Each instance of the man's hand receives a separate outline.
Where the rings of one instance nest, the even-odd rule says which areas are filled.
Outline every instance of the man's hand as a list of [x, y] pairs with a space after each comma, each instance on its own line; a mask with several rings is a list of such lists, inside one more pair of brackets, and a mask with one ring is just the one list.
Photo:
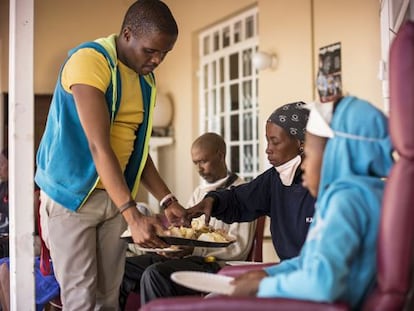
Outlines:
[[205, 223], [208, 227], [210, 221], [211, 213], [213, 208], [214, 198], [210, 197], [206, 197], [208, 198], [204, 198], [201, 202], [186, 210], [187, 212], [186, 216], [188, 221], [191, 222], [191, 219], [198, 217], [204, 214], [205, 216]]
[[158, 218], [154, 216], [146, 216], [142, 215], [137, 211], [133, 218], [128, 220], [128, 224], [130, 229], [133, 240], [142, 247], [149, 248], [165, 248], [169, 246], [169, 245], [157, 237], [157, 233], [163, 233], [163, 227]]
[[235, 278], [230, 284], [235, 285], [235, 288], [231, 296], [249, 296], [253, 297], [256, 296], [261, 280], [268, 275], [264, 270], [253, 270], [255, 271], [250, 271], [243, 274]]
[[187, 210], [183, 207], [176, 201], [176, 202], [171, 203], [164, 211], [165, 216], [166, 216], [169, 223], [174, 226], [179, 226], [183, 225], [184, 226], [189, 227], [191, 222], [189, 222], [186, 216], [187, 212]]

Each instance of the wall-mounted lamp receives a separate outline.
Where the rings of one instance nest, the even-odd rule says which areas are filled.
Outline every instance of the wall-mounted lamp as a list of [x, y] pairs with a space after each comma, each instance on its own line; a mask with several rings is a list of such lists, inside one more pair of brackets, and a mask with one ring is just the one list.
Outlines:
[[171, 126], [173, 119], [173, 103], [171, 97], [167, 94], [161, 92], [157, 92], [156, 102], [154, 108], [152, 126], [153, 124], [153, 131], [152, 136], [167, 136], [171, 135]]
[[259, 51], [254, 54], [253, 53], [252, 62], [254, 67], [258, 70], [263, 70], [268, 68], [273, 69], [275, 69], [277, 64], [277, 58], [275, 54], [271, 54], [264, 52]]

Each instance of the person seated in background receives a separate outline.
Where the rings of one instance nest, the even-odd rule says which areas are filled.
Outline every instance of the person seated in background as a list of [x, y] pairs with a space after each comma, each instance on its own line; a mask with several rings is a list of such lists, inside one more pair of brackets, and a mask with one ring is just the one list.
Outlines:
[[272, 167], [248, 183], [239, 186], [225, 191], [210, 191], [201, 202], [188, 210], [186, 216], [190, 218], [205, 214], [207, 224], [210, 220], [210, 215], [227, 223], [249, 221], [254, 220], [263, 215], [270, 216], [270, 228], [273, 245], [281, 261], [298, 255], [303, 244], [314, 213], [314, 206], [315, 200], [306, 188], [302, 187], [302, 172], [301, 168], [305, 130], [310, 110], [306, 109], [303, 102], [296, 102], [281, 106], [271, 114], [266, 123], [267, 157]]
[[[140, 294], [142, 305], [158, 297], [165, 297], [200, 294], [198, 292], [180, 286], [170, 280], [170, 276], [173, 272], [189, 270], [215, 273], [224, 265], [224, 261], [235, 260], [245, 260], [251, 248], [255, 227], [255, 222], [234, 223], [230, 225], [216, 219], [211, 219], [210, 226], [216, 230], [222, 229], [237, 240], [227, 247], [215, 248], [187, 247], [178, 252], [148, 253], [138, 256], [126, 258], [125, 271], [120, 291], [120, 309], [124, 310], [128, 295], [132, 291]], [[192, 160], [197, 169], [199, 174], [203, 181], [194, 191], [187, 205], [191, 206], [199, 202], [208, 191], [228, 188], [234, 186], [239, 185], [244, 182], [240, 177], [228, 170], [225, 159], [226, 155], [226, 145], [222, 137], [214, 133], [205, 133], [194, 141], [191, 148], [191, 154]], [[198, 220], [204, 224], [204, 218]]]
[[[48, 301], [59, 295], [59, 286], [52, 271], [47, 275], [43, 275], [40, 268], [40, 258], [41, 240], [38, 231], [38, 221], [39, 195], [40, 191], [35, 184], [34, 201], [35, 229], [35, 245], [34, 249], [35, 257], [34, 263], [35, 283], [35, 302], [37, 311], [42, 311]], [[9, 257], [0, 258], [0, 303], [2, 311], [6, 311], [10, 310], [10, 282]], [[3, 169], [3, 165], [0, 163], [0, 173]], [[8, 153], [6, 151], [3, 155]]]
[[317, 199], [315, 216], [304, 245], [299, 256], [282, 262], [277, 265], [243, 274], [232, 281], [235, 288], [233, 296], [279, 297], [327, 302], [339, 301], [347, 303], [355, 310], [359, 310], [364, 297], [375, 280], [377, 239], [381, 209], [381, 201], [383, 196], [385, 183], [384, 177], [388, 175], [393, 164], [392, 147], [388, 130], [387, 118], [382, 112], [366, 101], [353, 97], [345, 97], [336, 104], [331, 123], [332, 104], [318, 104], [312, 109], [307, 131], [305, 149], [305, 159], [302, 165], [304, 172], [303, 183]]
[[0, 246], [0, 258], [7, 257], [9, 254], [8, 240], [9, 226], [9, 202], [8, 179], [8, 151], [5, 147], [2, 151], [0, 155], [0, 239], [1, 237]]
[[[60, 291], [59, 286], [54, 276], [53, 272], [48, 275], [42, 275], [40, 268], [40, 259], [37, 255], [35, 258], [35, 265], [34, 269], [35, 277], [35, 297], [36, 311], [40, 311], [44, 310], [46, 304], [52, 299], [58, 296]], [[1, 311], [10, 311], [10, 281], [9, 258], [7, 257], [0, 259], [0, 295]]]

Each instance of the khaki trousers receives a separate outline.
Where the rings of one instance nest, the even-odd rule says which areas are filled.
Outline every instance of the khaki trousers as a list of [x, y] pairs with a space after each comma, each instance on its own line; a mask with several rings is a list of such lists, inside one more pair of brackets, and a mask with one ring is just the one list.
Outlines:
[[126, 243], [119, 237], [126, 228], [126, 222], [112, 202], [105, 190], [94, 190], [87, 202], [76, 212], [71, 211], [52, 200], [42, 191], [41, 196], [40, 218], [42, 229], [42, 236], [50, 251], [55, 275], [61, 289], [61, 298], [63, 305], [63, 310], [75, 311], [86, 310], [118, 310], [118, 296], [124, 270]]

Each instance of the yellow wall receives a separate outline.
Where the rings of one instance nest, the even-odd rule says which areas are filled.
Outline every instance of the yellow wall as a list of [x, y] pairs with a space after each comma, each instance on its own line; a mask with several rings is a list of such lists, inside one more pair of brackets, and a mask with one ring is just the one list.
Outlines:
[[315, 0], [314, 12], [315, 38], [315, 49], [340, 40], [342, 47], [342, 71], [344, 91], [368, 100], [379, 107], [382, 107], [381, 88], [381, 84], [377, 76], [378, 73], [381, 48], [380, 47], [380, 5], [378, 0], [349, 0], [345, 1], [337, 0]]
[[[166, 0], [176, 17], [181, 32], [175, 47], [156, 72], [159, 90], [170, 94], [174, 102], [174, 118], [175, 142], [173, 146], [164, 148], [160, 154], [160, 169], [170, 187], [184, 203], [198, 181], [190, 159], [189, 150], [192, 141], [198, 134], [198, 103], [197, 78], [198, 32], [202, 29], [253, 5], [259, 5], [260, 50], [277, 53], [279, 62], [276, 71], [261, 71], [259, 86], [260, 124], [264, 124], [266, 117], [277, 107], [288, 102], [299, 100], [309, 101], [314, 99], [315, 90], [314, 86], [315, 70], [318, 48], [328, 44], [340, 41], [342, 45], [343, 84], [346, 91], [372, 101], [375, 105], [382, 106], [380, 82], [377, 78], [377, 70], [380, 57], [379, 0], [210, 0]], [[123, 15], [132, 0], [66, 1], [44, 0], [35, 2], [35, 93], [52, 93], [59, 67], [68, 50], [80, 42], [119, 31]], [[8, 1], [0, 1], [0, 57], [1, 79], [0, 91], [7, 91], [8, 35]], [[264, 150], [264, 130], [261, 126], [261, 150]], [[263, 155], [261, 163], [263, 169], [267, 163]]]
[[[124, 12], [133, 1], [129, 0], [115, 1], [108, 0], [90, 1], [63, 1], [44, 0], [40, 1], [34, 1], [34, 6], [35, 14], [34, 19], [35, 23], [34, 28], [34, 89], [36, 93], [50, 93], [53, 91], [56, 77], [61, 63], [63, 61], [68, 50], [83, 41], [89, 40], [115, 32], [119, 31]], [[0, 5], [0, 39], [8, 38], [8, 1], [1, 0]], [[8, 89], [7, 67], [8, 47], [5, 45], [0, 53], [4, 69], [2, 71], [3, 85], [0, 85], [2, 92]], [[96, 3], [100, 3], [98, 10]]]
[[173, 147], [166, 147], [164, 152], [160, 155], [161, 166], [167, 177], [174, 185], [174, 190], [182, 202], [187, 202], [192, 190], [199, 181], [191, 161], [190, 152], [191, 143], [198, 135], [198, 82], [197, 77], [198, 39], [198, 32], [207, 26], [232, 15], [243, 8], [251, 6], [254, 2], [250, 0], [211, 0], [207, 1], [199, 0], [194, 1], [182, 0], [167, 0], [175, 15], [180, 29], [179, 39], [173, 52], [168, 56], [168, 60], [159, 67], [158, 77], [159, 89], [172, 94], [174, 102], [174, 117], [175, 143]]
[[265, 152], [265, 134], [264, 127], [265, 121], [275, 108], [287, 103], [297, 101], [309, 101], [312, 97], [312, 84], [313, 80], [312, 63], [312, 43], [311, 20], [311, 1], [295, 0], [286, 1], [280, 0], [263, 0], [259, 2], [259, 50], [269, 52], [276, 53], [278, 61], [277, 66], [275, 70], [265, 70], [259, 73], [259, 102], [260, 106], [259, 121], [259, 126], [262, 150], [262, 161], [261, 166], [263, 170], [268, 166], [267, 158]]

